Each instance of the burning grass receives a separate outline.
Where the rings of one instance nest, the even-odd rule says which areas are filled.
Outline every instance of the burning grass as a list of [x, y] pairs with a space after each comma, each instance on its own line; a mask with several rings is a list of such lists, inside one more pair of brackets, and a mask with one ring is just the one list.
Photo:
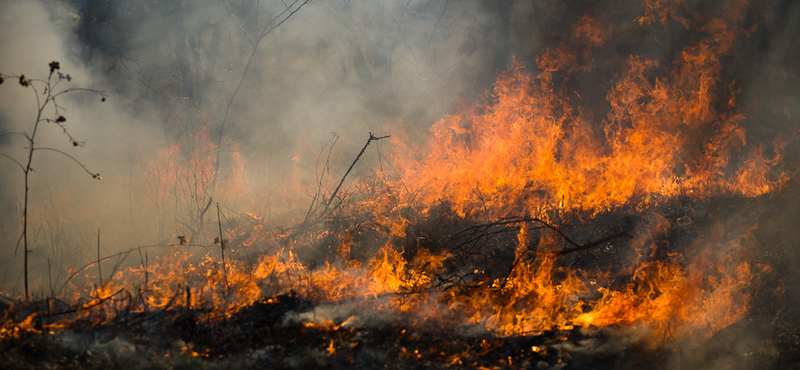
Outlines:
[[[393, 174], [378, 171], [343, 190], [347, 175], [372, 142], [386, 137], [371, 136], [333, 192], [320, 185], [304, 216], [281, 221], [283, 228], [251, 215], [251, 226], [223, 230], [217, 202], [217, 243], [199, 254], [183, 235], [157, 260], [141, 256], [138, 266], [114, 271], [111, 276], [89, 276], [89, 288], [73, 287], [76, 297], [15, 303], [6, 308], [0, 339], [4, 355], [20, 369], [46, 346], [54, 345], [67, 358], [58, 366], [101, 367], [128, 363], [137, 367], [374, 367], [390, 361], [397, 368], [604, 368], [650, 366], [672, 367], [689, 343], [721, 343], [738, 326], [748, 327], [753, 311], [778, 309], [765, 302], [782, 300], [784, 283], [761, 247], [767, 238], [758, 235], [758, 215], [769, 213], [772, 195], [792, 200], [790, 178], [780, 169], [785, 143], [775, 138], [770, 152], [760, 145], [748, 145], [736, 106], [737, 86], [722, 79], [723, 63], [743, 35], [748, 3], [735, 1], [714, 17], [693, 19], [703, 31], [667, 65], [632, 54], [616, 65], [614, 79], [605, 95], [608, 110], [599, 122], [583, 109], [581, 95], [572, 87], [597, 66], [593, 55], [610, 39], [614, 30], [585, 15], [576, 21], [573, 34], [547, 50], [536, 60], [538, 75], [517, 64], [502, 75], [484, 101], [469, 105], [433, 125], [429, 141], [419, 148], [394, 135]], [[196, 178], [187, 191], [199, 220], [191, 233], [199, 235], [213, 200], [202, 197], [216, 175], [215, 161], [202, 150], [188, 150]], [[798, 341], [788, 337], [750, 345], [758, 353], [750, 357], [788, 365], [797, 357], [780, 358], [772, 348], [797, 346]], [[170, 169], [166, 184], [189, 178]], [[195, 144], [211, 143], [204, 127]], [[182, 150], [176, 143], [167, 154], [171, 159]], [[639, 23], [655, 23], [648, 14]], [[237, 192], [245, 181], [236, 176]], [[649, 1], [648, 10], [662, 7]]]
[[[647, 356], [666, 362], [683, 343], [712, 340], [724, 329], [746, 318], [756, 290], [771, 285], [769, 268], [746, 257], [753, 246], [752, 231], [743, 234], [727, 231], [742, 227], [732, 223], [709, 234], [700, 226], [718, 216], [714, 211], [704, 216], [695, 208], [693, 224], [674, 221], [687, 210], [686, 205], [674, 204], [662, 214], [609, 214], [581, 225], [592, 229], [627, 229], [627, 233], [599, 232], [613, 237], [584, 250], [568, 243], [577, 226], [562, 235], [547, 224], [529, 219], [510, 219], [491, 223], [470, 221], [442, 211], [436, 218], [407, 218], [402, 227], [371, 225], [388, 232], [380, 234], [368, 227], [348, 229], [349, 255], [324, 244], [331, 239], [316, 237], [317, 229], [296, 237], [294, 249], [303, 241], [327, 257], [313, 268], [285, 246], [251, 260], [232, 257], [224, 273], [218, 260], [210, 255], [194, 260], [183, 246], [175, 245], [170, 255], [140, 267], [120, 271], [101, 287], [93, 287], [90, 298], [77, 305], [51, 300], [34, 303], [16, 303], [7, 309], [2, 333], [5, 352], [21, 364], [44, 347], [58, 347], [62, 357], [83, 367], [104, 367], [132, 360], [138, 367], [158, 366], [170, 368], [193, 364], [208, 367], [243, 366], [296, 368], [321, 366], [374, 368], [374, 361], [391, 361], [398, 368], [415, 367], [422, 363], [438, 368], [555, 366], [605, 356], [631, 364], [642, 364]], [[383, 243], [366, 261], [353, 256], [370, 255], [356, 249], [369, 243]], [[695, 240], [680, 253], [664, 244], [681, 243], [682, 239]], [[732, 198], [728, 207], [739, 207], [747, 198]], [[133, 361], [134, 353], [145, 350], [149, 358]], [[342, 208], [340, 213], [352, 221], [352, 213]]]

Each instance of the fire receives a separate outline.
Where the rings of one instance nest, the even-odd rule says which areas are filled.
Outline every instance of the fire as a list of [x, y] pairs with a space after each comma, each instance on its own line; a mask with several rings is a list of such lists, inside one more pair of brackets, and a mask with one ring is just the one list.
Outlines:
[[[397, 156], [398, 166], [404, 170], [401, 183], [411, 189], [412, 200], [430, 212], [444, 202], [461, 217], [495, 219], [523, 214], [557, 223], [628, 207], [643, 211], [680, 196], [697, 199], [725, 194], [753, 197], [778, 189], [786, 180], [785, 174], [773, 175], [773, 168], [780, 162], [783, 144], [777, 140], [773, 146], [774, 158], [767, 158], [762, 147], [748, 148], [740, 122], [745, 118], [735, 110], [737, 90], [734, 83], [720, 80], [722, 60], [745, 31], [737, 28], [745, 15], [746, 3], [737, 1], [726, 7], [721, 17], [700, 25], [706, 37], [682, 49], [670, 66], [635, 55], [628, 57], [606, 97], [610, 109], [600, 122], [582, 109], [580, 96], [562, 83], [594, 69], [592, 52], [602, 46], [611, 32], [586, 15], [576, 22], [573, 37], [548, 50], [536, 60], [540, 74], [530, 74], [518, 63], [500, 77], [485, 102], [469, 105], [433, 125], [427, 145], [403, 153], [424, 153], [423, 158]], [[655, 240], [639, 241], [629, 283], [621, 286], [608, 285], [596, 287], [586, 281], [608, 281], [608, 276], [592, 276], [586, 271], [567, 270], [555, 262], [563, 242], [555, 234], [545, 234], [532, 249], [526, 223], [520, 228], [514, 266], [507, 276], [468, 293], [451, 292], [447, 300], [450, 308], [466, 311], [471, 321], [506, 335], [580, 326], [649, 325], [655, 336], [708, 336], [743, 317], [747, 310], [747, 288], [757, 271], [738, 255], [710, 254], [711, 245], [686, 265], [678, 255], [661, 262], [645, 255]], [[659, 2], [645, 2], [650, 11], [668, 6]], [[720, 250], [741, 251], [741, 246], [719, 245]], [[652, 12], [638, 22], [652, 22]], [[734, 157], [745, 158], [740, 162], [730, 161]]]
[[748, 263], [741, 262], [733, 268], [725, 267], [699, 257], [703, 261], [696, 261], [686, 270], [677, 265], [658, 262], [651, 262], [640, 267], [633, 277], [633, 283], [616, 292], [605, 288], [598, 289], [603, 295], [591, 312], [580, 314], [574, 321], [577, 325], [588, 326], [631, 325], [641, 323], [651, 325], [655, 335], [660, 336], [707, 338], [723, 328], [743, 318], [747, 310], [748, 297], [745, 293], [754, 275]]
[[[355, 194], [343, 208], [368, 220], [354, 225], [339, 225], [336, 216], [325, 215], [317, 224], [301, 225], [297, 233], [271, 232], [256, 212], [249, 216], [258, 223], [245, 235], [241, 230], [225, 230], [225, 235], [243, 235], [241, 246], [262, 246], [266, 252], [256, 258], [220, 260], [217, 247], [200, 257], [173, 245], [166, 256], [124, 271], [91, 290], [91, 299], [79, 309], [100, 324], [112, 318], [100, 311], [201, 310], [208, 320], [231, 316], [251, 304], [277, 304], [276, 297], [288, 295], [317, 303], [348, 303], [396, 314], [417, 313], [425, 320], [459, 321], [465, 325], [478, 325], [498, 335], [525, 335], [590, 326], [643, 327], [651, 331], [651, 339], [707, 338], [747, 314], [752, 280], [765, 269], [745, 259], [748, 240], [721, 232], [718, 240], [701, 240], [683, 255], [675, 251], [655, 255], [673, 222], [658, 214], [658, 207], [680, 197], [696, 200], [723, 195], [754, 197], [777, 190], [788, 178], [775, 172], [785, 144], [776, 140], [769, 154], [762, 146], [748, 146], [741, 122], [745, 119], [736, 109], [737, 84], [721, 80], [722, 61], [745, 31], [736, 28], [745, 15], [746, 3], [734, 2], [717, 18], [700, 24], [704, 37], [677, 53], [670, 64], [635, 55], [624, 58], [606, 95], [607, 113], [587, 112], [578, 93], [567, 84], [597, 67], [593, 55], [615, 32], [590, 16], [581, 17], [574, 26], [574, 34], [535, 59], [538, 72], [528, 72], [520, 62], [500, 75], [491, 93], [481, 102], [467, 105], [431, 126], [430, 139], [419, 148], [394, 137], [397, 176], [357, 184]], [[623, 265], [605, 271], [576, 269], [562, 262], [569, 246], [559, 227], [605, 215], [624, 209], [646, 218], [650, 224], [626, 241], [631, 250]], [[174, 197], [191, 204], [201, 224], [207, 195], [218, 179], [217, 147], [204, 127], [193, 134], [191, 148], [176, 144], [161, 153], [168, 165], [151, 164], [160, 180], [158, 199]], [[470, 227], [483, 220], [511, 220], [502, 225], [515, 232], [516, 239], [491, 248], [509, 248], [510, 265], [458, 266], [458, 252], [430, 241], [413, 226], [450, 217]], [[246, 190], [244, 159], [229, 142], [234, 166], [224, 200], [231, 201]], [[664, 23], [682, 2], [647, 1], [639, 24]], [[298, 251], [327, 243], [330, 257], [313, 267], [297, 256]], [[0, 339], [31, 327], [32, 315], [21, 324], [1, 328]], [[306, 324], [336, 331], [347, 325], [332, 321]], [[330, 356], [344, 349], [331, 339], [324, 348]], [[298, 165], [303, 159], [298, 153], [291, 160]], [[374, 251], [365, 257], [354, 250]], [[420, 358], [418, 351], [403, 356]], [[462, 364], [459, 355], [449, 361]], [[532, 352], [545, 351], [533, 345]]]
[[[754, 196], [771, 191], [785, 181], [785, 176], [769, 177], [769, 163], [761, 150], [751, 151], [742, 167], [730, 162], [731, 156], [745, 148], [745, 133], [738, 123], [745, 118], [734, 110], [737, 90], [734, 85], [720, 80], [721, 58], [728, 53], [739, 32], [735, 27], [744, 15], [744, 4], [736, 4], [719, 20], [711, 20], [703, 28], [710, 36], [684, 48], [670, 67], [640, 56], [630, 56], [606, 97], [610, 108], [604, 120], [598, 122], [582, 110], [579, 96], [562, 85], [561, 78], [575, 76], [593, 68], [591, 52], [602, 44], [605, 33], [585, 17], [578, 21], [574, 37], [539, 57], [537, 66], [542, 72], [536, 75], [524, 71], [519, 63], [500, 77], [485, 104], [473, 104], [438, 122], [431, 129], [432, 136], [426, 146], [415, 151], [426, 154], [419, 164], [415, 158], [399, 158], [400, 166], [405, 169], [403, 183], [421, 194], [417, 197], [423, 205], [436, 205], [439, 198], [451, 203], [460, 216], [527, 214], [544, 219], [576, 211], [591, 215], [629, 205], [646, 208], [661, 199], [684, 195], [699, 197], [713, 194], [730, 193]], [[778, 143], [775, 159], [780, 159], [780, 147]]]

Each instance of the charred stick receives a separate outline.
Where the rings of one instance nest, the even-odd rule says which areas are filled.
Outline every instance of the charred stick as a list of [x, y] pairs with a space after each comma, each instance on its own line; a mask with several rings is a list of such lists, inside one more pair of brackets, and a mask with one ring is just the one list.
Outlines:
[[164, 307], [163, 310], [166, 311], [171, 307], [181, 292], [181, 288], [180, 284], [179, 284], [175, 292], [175, 293], [170, 299]]
[[224, 295], [227, 301], [228, 286], [226, 266], [225, 255], [225, 242], [223, 236], [223, 231], [221, 221], [219, 203], [217, 202], [216, 204], [218, 220], [219, 232], [219, 241], [220, 245], [222, 262], [223, 278], [225, 293]]
[[191, 298], [192, 300], [191, 290], [190, 286], [187, 285], [185, 288], [186, 294], [186, 303], [185, 308], [188, 310], [192, 309], [191, 308]]
[[26, 346], [31, 342], [33, 341], [35, 337], [30, 337], [17, 346], [8, 350], [3, 350], [4, 355], [15, 352], [15, 351]]
[[52, 271], [51, 262], [49, 257], [47, 257], [48, 275], [48, 280], [50, 287], [50, 291], [51, 297], [55, 295], [52, 278]]
[[[122, 259], [126, 258], [128, 254], [135, 250], [139, 250], [140, 258], [142, 258], [141, 249], [144, 248], [152, 248], [166, 246], [162, 244], [154, 244], [152, 245], [142, 246], [130, 249], [101, 258], [100, 257], [99, 262], [102, 262], [109, 260], [116, 257]], [[63, 292], [66, 288], [67, 284], [81, 272], [89, 268], [98, 262], [98, 261], [93, 261], [74, 271], [67, 278], [62, 285], [58, 290]], [[147, 272], [145, 267], [145, 276], [147, 281]], [[146, 252], [144, 259], [146, 263], [147, 258]], [[192, 246], [202, 246], [200, 245], [189, 245]], [[142, 265], [146, 267], [146, 264]], [[144, 283], [147, 285], [147, 282]], [[120, 261], [118, 264], [122, 262]]]
[[137, 249], [140, 256], [140, 261], [142, 265], [144, 273], [145, 280], [144, 285], [144, 290], [148, 289], [147, 288], [149, 278], [148, 267], [149, 263], [149, 259], [146, 251], [144, 257], [142, 257], [141, 248], [141, 247], [137, 248]]
[[306, 225], [317, 204], [319, 198], [321, 194], [321, 188], [314, 196], [309, 206], [309, 208], [305, 216], [301, 225]]
[[626, 232], [623, 231], [618, 233], [612, 234], [592, 242], [582, 245], [578, 245], [574, 248], [560, 251], [555, 254], [558, 255], [563, 255], [571, 253], [590, 249], [601, 245], [609, 241], [620, 238], [627, 238], [631, 236]]
[[[518, 257], [516, 257], [511, 267], [504, 278], [503, 277], [503, 281], [500, 285], [500, 289], [502, 290], [506, 285], [512, 273], [516, 267], [522, 259], [525, 253], [521, 253]], [[526, 251], [526, 252], [530, 250], [532, 248], [528, 247], [527, 246]]]
[[[552, 252], [557, 256], [559, 256], [579, 251], [586, 250], [590, 249], [603, 244], [611, 240], [625, 237], [629, 237], [628, 233], [622, 232], [616, 234], [610, 235], [589, 243], [583, 245], [579, 245], [575, 248], [556, 252]], [[500, 286], [500, 289], [504, 288], [513, 271], [522, 259], [524, 255], [524, 253], [515, 259], [515, 260], [508, 272], [504, 278], [503, 282]], [[527, 247], [526, 252], [534, 249], [535, 248]]]
[[286, 237], [285, 241], [292, 239], [302, 233], [311, 225], [315, 224], [324, 219], [349, 174], [360, 159], [361, 158], [372, 141], [377, 141], [391, 137], [391, 135], [381, 136], [376, 136], [370, 131], [368, 140], [363, 147], [340, 180], [329, 199], [326, 200], [321, 212], [316, 216], [314, 220], [309, 222], [308, 219], [312, 211], [315, 207], [315, 203], [320, 202], [319, 198], [319, 194], [315, 196], [303, 222], [294, 229], [296, 230]]
[[129, 250], [128, 252], [117, 256], [117, 260], [113, 267], [110, 276], [109, 274], [109, 279], [111, 279], [122, 266], [122, 264], [132, 250]]
[[442, 205], [445, 211], [455, 217], [463, 221], [466, 219], [452, 211], [451, 207], [449, 207], [447, 203], [441, 198], [437, 198], [438, 202]]
[[[455, 248], [460, 248], [464, 247], [469, 244], [478, 242], [480, 241], [487, 242], [491, 237], [515, 231], [517, 229], [508, 227], [502, 229], [484, 233], [479, 235], [473, 236], [457, 246]], [[472, 253], [475, 248], [472, 248], [467, 250], [468, 253]], [[543, 227], [535, 227], [530, 230], [538, 230]]]
[[103, 281], [101, 265], [100, 248], [100, 230], [98, 227], [97, 236], [97, 267], [98, 269], [100, 286], [102, 286], [103, 285]]
[[45, 315], [42, 315], [47, 317], [58, 316], [72, 313], [76, 313], [82, 311], [89, 310], [103, 303], [112, 298], [124, 290], [124, 288], [120, 288], [120, 289], [106, 297], [98, 300], [92, 304], [88, 304], [77, 308]]
[[[318, 169], [316, 176], [317, 182], [317, 191], [314, 196], [311, 203], [310, 203], [308, 211], [301, 224], [304, 225], [316, 211], [318, 211], [322, 200], [324, 197], [323, 192], [324, 186], [323, 182], [325, 177], [325, 174], [330, 172], [330, 158], [331, 158], [333, 149], [338, 141], [339, 135], [333, 134], [328, 144], [325, 145], [328, 147], [328, 153], [321, 174]], [[322, 152], [317, 156], [315, 168], [319, 168], [319, 162]]]
[[473, 191], [478, 197], [478, 198], [481, 202], [484, 210], [484, 214], [488, 219], [489, 213], [488, 209], [486, 203], [486, 202], [478, 186], [477, 185]]
[[334, 190], [330, 198], [326, 203], [322, 211], [318, 217], [318, 219], [324, 218], [330, 206], [334, 200], [342, 186], [347, 177], [366, 150], [372, 141], [376, 141], [391, 137], [391, 135], [381, 136], [374, 136], [372, 132], [369, 132], [369, 137], [366, 143], [350, 166], [347, 170]]
[[[508, 225], [525, 222], [534, 222], [539, 224], [543, 227], [555, 231], [564, 240], [568, 243], [573, 245], [575, 248], [557, 252], [558, 255], [561, 255], [588, 249], [595, 247], [611, 240], [630, 236], [628, 233], [623, 231], [586, 244], [582, 244], [577, 242], [572, 239], [565, 233], [558, 228], [538, 218], [506, 218], [492, 223], [473, 226], [466, 229], [456, 234], [453, 238], [464, 235], [469, 231], [473, 231], [468, 239], [462, 246], [472, 241], [476, 241], [484, 237], [485, 234], [482, 234], [477, 237], [472, 237], [483, 230], [487, 230], [492, 227]], [[502, 231], [494, 233], [502, 233]]]

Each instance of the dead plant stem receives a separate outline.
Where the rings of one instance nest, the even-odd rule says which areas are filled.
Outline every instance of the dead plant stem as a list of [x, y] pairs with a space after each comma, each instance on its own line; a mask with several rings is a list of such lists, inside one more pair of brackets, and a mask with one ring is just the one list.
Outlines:
[[97, 236], [97, 265], [99, 277], [99, 285], [102, 286], [103, 284], [103, 276], [101, 266], [100, 245], [100, 230], [98, 227]]
[[381, 136], [374, 136], [372, 132], [370, 132], [369, 137], [367, 141], [355, 159], [351, 164], [343, 176], [335, 189], [326, 203], [321, 213], [319, 214], [318, 219], [324, 218], [331, 205], [335, 199], [345, 180], [356, 164], [365, 152], [368, 147], [372, 141], [376, 141], [391, 137], [391, 135]]
[[225, 291], [225, 297], [227, 301], [227, 295], [229, 286], [228, 286], [226, 266], [225, 255], [225, 241], [223, 237], [223, 231], [221, 223], [220, 211], [219, 202], [216, 202], [217, 214], [218, 218], [219, 236], [219, 240], [221, 253], [222, 263], [223, 279]]

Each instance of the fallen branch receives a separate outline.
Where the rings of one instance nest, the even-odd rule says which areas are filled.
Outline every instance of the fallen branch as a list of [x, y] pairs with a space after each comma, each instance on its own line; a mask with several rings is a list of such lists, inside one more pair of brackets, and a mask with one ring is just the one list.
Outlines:
[[504, 218], [494, 222], [471, 226], [455, 234], [450, 240], [469, 235], [467, 240], [458, 245], [461, 247], [486, 237], [507, 232], [515, 231], [518, 229], [510, 227], [489, 232], [489, 230], [495, 227], [505, 226], [529, 222], [541, 225], [535, 229], [547, 228], [557, 233], [566, 242], [575, 247], [553, 253], [558, 255], [562, 255], [593, 248], [615, 239], [629, 237], [630, 235], [624, 231], [609, 235], [600, 239], [584, 244], [579, 243], [571, 238], [557, 227], [537, 218], [519, 217], [511, 217], [509, 218]]
[[120, 288], [115, 292], [103, 298], [99, 298], [95, 301], [90, 302], [79, 307], [73, 309], [52, 313], [42, 315], [42, 317], [50, 317], [57, 316], [79, 312], [89, 310], [103, 303], [112, 298], [124, 290], [124, 288]]

